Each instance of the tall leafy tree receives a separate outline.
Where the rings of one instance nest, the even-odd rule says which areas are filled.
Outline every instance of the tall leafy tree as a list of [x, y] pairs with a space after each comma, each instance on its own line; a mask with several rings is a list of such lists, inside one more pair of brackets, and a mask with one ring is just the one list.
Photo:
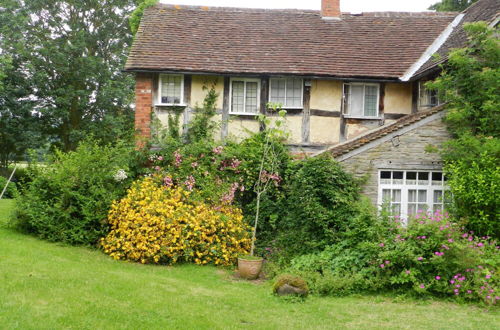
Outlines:
[[441, 1], [433, 5], [432, 5], [428, 8], [429, 10], [444, 11], [462, 11], [468, 7], [472, 4], [478, 0], [441, 0]]
[[22, 16], [17, 16], [14, 0], [2, 0], [0, 7], [0, 170], [7, 167], [10, 162], [23, 156], [27, 149], [36, 148], [42, 145], [45, 141], [41, 132], [42, 125], [39, 114], [34, 111], [33, 89], [29, 78], [28, 69], [24, 63], [24, 57], [25, 49], [23, 41], [24, 35], [24, 25], [25, 21]]
[[8, 11], [14, 15], [14, 20], [23, 24], [22, 45], [15, 49], [21, 54], [23, 74], [30, 79], [32, 87], [30, 98], [36, 101], [34, 109], [44, 123], [45, 132], [56, 137], [57, 144], [65, 150], [74, 149], [80, 140], [91, 134], [100, 139], [108, 141], [129, 135], [132, 130], [133, 114], [131, 107], [133, 95], [133, 78], [122, 71], [132, 37], [128, 23], [128, 17], [134, 8], [134, 0], [2, 0], [8, 2]]
[[445, 170], [449, 176], [449, 183], [454, 199], [454, 212], [457, 217], [463, 220], [466, 226], [478, 234], [500, 236], [500, 171], [500, 45], [498, 28], [491, 29], [484, 21], [463, 26], [469, 37], [468, 47], [452, 51], [449, 55], [441, 76], [431, 85], [439, 90], [442, 97], [447, 103], [448, 112], [445, 120], [453, 137], [444, 150]]

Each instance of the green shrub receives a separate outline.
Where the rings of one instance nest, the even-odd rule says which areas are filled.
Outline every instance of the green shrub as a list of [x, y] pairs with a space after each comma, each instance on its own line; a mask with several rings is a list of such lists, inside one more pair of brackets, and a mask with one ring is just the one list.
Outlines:
[[[16, 183], [12, 181], [10, 181], [4, 194], [2, 198], [12, 198], [16, 197], [17, 193], [17, 190]], [[8, 179], [2, 176], [0, 176], [0, 193], [2, 192], [4, 188], [7, 183]]]
[[292, 256], [320, 251], [327, 246], [339, 241], [341, 235], [349, 229], [349, 224], [357, 214], [356, 206], [359, 198], [359, 185], [352, 176], [344, 171], [337, 162], [328, 157], [318, 157], [296, 162], [291, 166], [285, 178], [286, 182], [282, 207], [283, 213], [279, 220], [279, 229], [278, 246]]
[[94, 244], [109, 231], [106, 219], [107, 213], [113, 200], [120, 198], [125, 192], [137, 170], [136, 163], [137, 156], [133, 145], [127, 145], [120, 142], [113, 146], [100, 146], [91, 141], [83, 142], [75, 151], [66, 153], [58, 151], [53, 158], [44, 166], [32, 166], [30, 174], [32, 181], [23, 191], [22, 195], [17, 199], [15, 217], [15, 223], [21, 228], [42, 238], [52, 241], [59, 241], [71, 244]]

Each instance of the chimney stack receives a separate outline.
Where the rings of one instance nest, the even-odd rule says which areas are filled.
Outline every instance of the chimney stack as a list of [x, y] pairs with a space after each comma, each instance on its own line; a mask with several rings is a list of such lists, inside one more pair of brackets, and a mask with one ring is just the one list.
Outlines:
[[321, 15], [323, 19], [340, 19], [341, 14], [340, 7], [340, 0], [322, 0]]

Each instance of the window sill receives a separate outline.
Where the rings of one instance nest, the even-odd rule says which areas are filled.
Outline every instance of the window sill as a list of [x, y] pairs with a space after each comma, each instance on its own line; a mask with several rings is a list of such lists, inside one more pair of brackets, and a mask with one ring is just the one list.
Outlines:
[[229, 115], [244, 116], [252, 116], [254, 117], [259, 115], [261, 113], [247, 113], [233, 112], [229, 112]]
[[158, 103], [160, 104], [155, 104], [155, 106], [164, 107], [185, 107], [188, 105], [186, 104], [166, 104]]
[[344, 113], [343, 117], [348, 119], [352, 119], [369, 120], [381, 120], [382, 118], [383, 117], [375, 116], [357, 116], [345, 115]]

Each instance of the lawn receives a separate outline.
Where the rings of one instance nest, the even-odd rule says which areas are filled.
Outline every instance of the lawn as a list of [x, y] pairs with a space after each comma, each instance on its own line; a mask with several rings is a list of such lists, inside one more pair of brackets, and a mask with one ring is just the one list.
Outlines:
[[46, 242], [18, 233], [4, 226], [14, 202], [0, 199], [0, 329], [19, 328], [23, 329], [66, 328], [90, 329], [115, 328], [147, 329], [156, 328], [181, 329], [205, 329], [249, 328], [270, 329], [376, 328], [435, 328], [444, 329], [467, 328], [481, 329], [496, 328], [500, 323], [500, 309], [487, 310], [480, 307], [443, 302], [400, 300], [389, 297], [376, 296], [337, 298], [310, 297], [304, 303], [293, 303], [282, 300], [270, 294], [270, 283], [251, 283], [233, 280], [229, 271], [216, 268], [187, 265], [172, 267], [142, 265], [115, 261], [98, 251], [80, 247], [70, 247]]

